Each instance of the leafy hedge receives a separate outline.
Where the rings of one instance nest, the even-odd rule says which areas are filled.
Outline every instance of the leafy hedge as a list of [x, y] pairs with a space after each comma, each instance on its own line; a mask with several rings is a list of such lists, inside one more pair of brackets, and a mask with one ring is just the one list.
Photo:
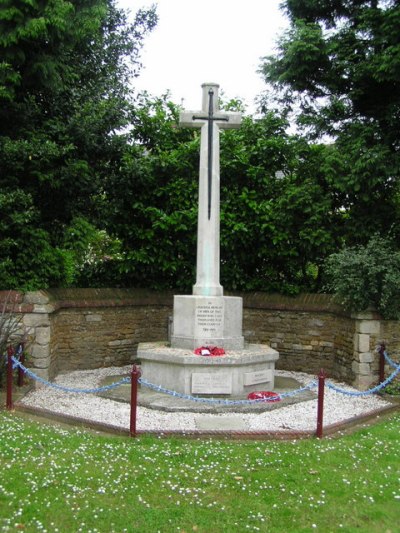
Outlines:
[[352, 311], [362, 311], [372, 307], [380, 312], [384, 319], [400, 319], [400, 253], [391, 240], [375, 234], [366, 245], [347, 248], [330, 256], [326, 262], [327, 288], [335, 293], [339, 301]]

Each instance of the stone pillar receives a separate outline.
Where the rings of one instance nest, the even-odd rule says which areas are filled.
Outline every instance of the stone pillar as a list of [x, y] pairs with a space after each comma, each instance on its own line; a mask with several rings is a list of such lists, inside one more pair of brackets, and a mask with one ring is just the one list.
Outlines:
[[[30, 344], [30, 357], [27, 364], [32, 371], [41, 378], [48, 380], [54, 377], [54, 370], [51, 366], [51, 325], [50, 314], [54, 312], [54, 307], [50, 302], [49, 296], [45, 292], [39, 291], [29, 292], [24, 295], [24, 303], [30, 307], [30, 311], [25, 313], [23, 316], [22, 322], [25, 332], [28, 337]], [[37, 381], [34, 385], [38, 385]]]
[[352, 385], [359, 390], [366, 390], [375, 385], [378, 377], [378, 355], [376, 351], [376, 347], [380, 332], [380, 321], [373, 312], [366, 311], [366, 312], [351, 315], [355, 322], [354, 344], [352, 368], [355, 376]]

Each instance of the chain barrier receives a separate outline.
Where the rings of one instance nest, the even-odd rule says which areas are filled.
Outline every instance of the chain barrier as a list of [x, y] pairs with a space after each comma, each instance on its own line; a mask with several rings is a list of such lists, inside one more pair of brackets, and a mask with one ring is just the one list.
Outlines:
[[388, 384], [392, 382], [396, 376], [400, 373], [400, 365], [396, 365], [391, 359], [391, 364], [396, 369], [388, 378], [381, 383], [372, 388], [365, 391], [360, 391], [354, 392], [339, 388], [329, 382], [327, 383], [327, 387], [334, 391], [345, 395], [354, 397], [361, 396], [365, 396], [376, 393], [385, 388]]
[[317, 386], [317, 382], [313, 381], [301, 388], [285, 393], [277, 393], [277, 396], [270, 398], [264, 398], [252, 400], [235, 400], [211, 398], [197, 397], [173, 391], [149, 382], [143, 378], [139, 378], [138, 382], [145, 387], [149, 388], [157, 392], [165, 393], [174, 397], [200, 403], [204, 403], [226, 405], [251, 405], [257, 403], [270, 401], [275, 403], [278, 399], [280, 400], [285, 398], [294, 396], [302, 392], [308, 391]]
[[[289, 392], [277, 394], [273, 399], [265, 398], [253, 400], [234, 400], [196, 397], [170, 390], [154, 384], [140, 377], [138, 383], [157, 392], [164, 393], [179, 398], [204, 403], [213, 403], [227, 405], [238, 405], [251, 404], [269, 401], [274, 401], [294, 396], [305, 391], [311, 390], [317, 386], [317, 382], [313, 381], [301, 388]], [[18, 367], [31, 378], [43, 384], [65, 392], [78, 393], [89, 393], [93, 394], [110, 390], [127, 383], [131, 383], [131, 378], [127, 377], [123, 378], [119, 381], [109, 385], [101, 387], [89, 389], [71, 388], [47, 381], [31, 371], [23, 365], [13, 355], [12, 360], [14, 369]]]
[[[143, 378], [139, 378], [138, 382], [143, 386], [158, 392], [182, 399], [200, 403], [227, 405], [249, 405], [262, 402], [281, 400], [285, 398], [293, 397], [303, 392], [311, 390], [317, 387], [317, 381], [314, 380], [305, 386], [290, 392], [279, 393], [273, 398], [263, 398], [252, 400], [236, 400], [222, 399], [198, 397], [177, 392], [152, 383]], [[17, 359], [12, 356], [13, 368], [19, 368], [27, 375], [33, 379], [43, 384], [65, 392], [94, 394], [111, 390], [120, 386], [131, 382], [131, 378], [127, 377], [123, 378], [117, 382], [105, 386], [89, 389], [67, 387], [50, 382], [35, 374], [27, 368]], [[386, 387], [400, 372], [400, 365], [391, 360], [386, 351], [384, 353], [386, 360], [395, 370], [386, 380], [374, 387], [365, 391], [359, 391], [355, 392], [340, 388], [330, 382], [327, 382], [327, 387], [335, 392], [349, 396], [356, 397], [366, 396], [378, 392]]]
[[[255, 399], [237, 400], [210, 398], [198, 397], [177, 392], [152, 383], [141, 377], [141, 373], [137, 366], [133, 366], [131, 375], [109, 385], [89, 389], [68, 387], [47, 381], [25, 367], [21, 361], [23, 350], [19, 350], [16, 354], [10, 346], [7, 355], [8, 372], [7, 377], [7, 398], [6, 407], [12, 410], [12, 373], [15, 368], [44, 385], [69, 393], [94, 394], [110, 390], [127, 383], [131, 383], [130, 437], [136, 437], [136, 430], [138, 397], [137, 385], [139, 384], [152, 390], [185, 400], [196, 402], [229, 406], [242, 405], [252, 405], [262, 402], [273, 402], [292, 397], [318, 387], [317, 416], [317, 425], [316, 436], [321, 439], [323, 435], [323, 405], [326, 374], [322, 369], [319, 375], [318, 382], [314, 380], [304, 386], [292, 391], [281, 393], [277, 393], [272, 397], [264, 397]], [[384, 360], [391, 366], [395, 368], [394, 372], [385, 380], [369, 390], [355, 392], [339, 388], [330, 382], [326, 382], [327, 387], [337, 393], [353, 397], [361, 397], [376, 393], [385, 388], [400, 372], [400, 365], [391, 360], [386, 351], [381, 352], [381, 367]]]
[[383, 353], [385, 359], [388, 364], [394, 368], [398, 368], [400, 364], [393, 361], [389, 356], [386, 350]]
[[18, 367], [22, 369], [28, 376], [37, 381], [43, 384], [51, 387], [65, 392], [78, 393], [82, 393], [93, 394], [106, 391], [111, 390], [121, 385], [132, 382], [131, 381], [130, 377], [123, 378], [119, 381], [106, 386], [91, 389], [87, 389], [73, 388], [62, 386], [48, 381], [35, 374], [23, 365], [14, 357], [12, 357], [13, 367], [14, 369]]

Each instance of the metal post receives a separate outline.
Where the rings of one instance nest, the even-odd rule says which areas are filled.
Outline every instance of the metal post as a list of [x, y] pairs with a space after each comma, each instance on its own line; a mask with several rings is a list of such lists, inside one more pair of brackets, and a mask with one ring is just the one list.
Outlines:
[[385, 352], [385, 348], [386, 348], [384, 343], [381, 343], [379, 348], [378, 351], [380, 355], [379, 364], [379, 384], [383, 382], [385, 379], [385, 358], [384, 354]]
[[13, 407], [12, 393], [13, 383], [13, 366], [12, 357], [14, 353], [14, 349], [10, 345], [7, 349], [7, 381], [6, 404], [6, 408], [10, 411]]
[[138, 382], [141, 375], [141, 373], [137, 365], [133, 365], [131, 373], [131, 400], [130, 423], [130, 437], [136, 437], [136, 431], [137, 409]]
[[317, 425], [316, 436], [321, 439], [323, 435], [323, 414], [324, 392], [325, 382], [326, 376], [325, 371], [321, 368], [318, 378], [318, 397], [317, 420]]

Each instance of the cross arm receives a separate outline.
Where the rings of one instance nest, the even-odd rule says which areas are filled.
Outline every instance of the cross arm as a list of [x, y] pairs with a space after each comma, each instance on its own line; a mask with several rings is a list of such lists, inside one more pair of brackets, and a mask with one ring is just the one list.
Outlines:
[[[186, 110], [188, 111], [183, 111], [180, 113], [179, 124], [181, 127], [185, 127], [200, 128], [203, 124], [204, 122], [197, 120], [197, 121], [192, 118], [199, 112], [194, 111]], [[206, 118], [205, 121], [207, 120]]]
[[[182, 127], [200, 127], [209, 120], [204, 111], [195, 111], [187, 110], [180, 113], [179, 125]], [[221, 129], [226, 129], [237, 128], [240, 126], [242, 117], [240, 113], [227, 112], [225, 113], [215, 113], [212, 117], [212, 121], [217, 123]]]
[[240, 113], [228, 112], [224, 115], [227, 119], [227, 120], [223, 122], [220, 123], [219, 126], [222, 129], [236, 129], [240, 127], [242, 119], [242, 114]]

